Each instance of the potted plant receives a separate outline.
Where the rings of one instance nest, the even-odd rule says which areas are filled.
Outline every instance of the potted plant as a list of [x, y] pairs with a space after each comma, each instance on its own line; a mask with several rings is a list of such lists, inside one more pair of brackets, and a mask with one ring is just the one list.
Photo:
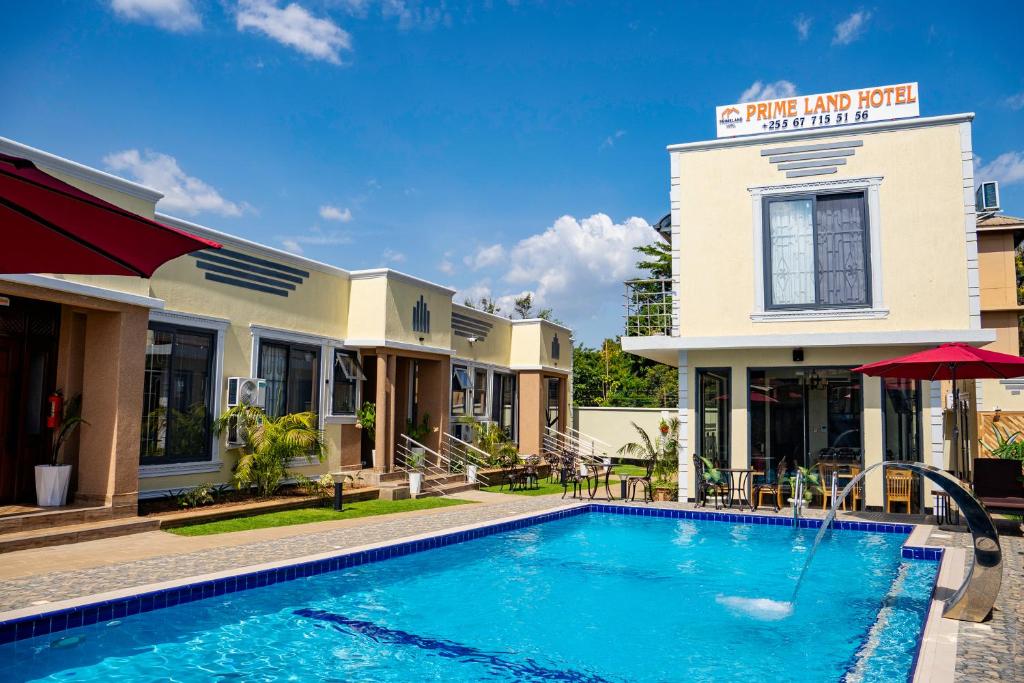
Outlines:
[[421, 470], [423, 466], [425, 457], [421, 448], [419, 452], [412, 452], [408, 459], [408, 465], [410, 469], [408, 475], [410, 494], [413, 497], [417, 497], [420, 493], [422, 489], [423, 473]]
[[374, 403], [367, 401], [356, 411], [356, 428], [365, 430], [371, 444], [371, 459], [376, 462], [375, 443], [376, 411]]
[[[824, 491], [822, 487], [819, 473], [811, 468], [797, 465], [797, 469], [798, 473], [803, 483], [803, 493], [801, 501], [794, 498], [790, 498], [790, 503], [801, 507], [810, 503], [814, 495], [819, 494], [823, 494]], [[796, 493], [797, 473], [789, 477], [788, 483], [791, 491]]]
[[[407, 419], [405, 432], [408, 437], [419, 444], [423, 444], [424, 440], [432, 431], [429, 425], [429, 413], [425, 413], [420, 424], [410, 419]], [[425, 454], [425, 450], [422, 445], [412, 447], [412, 451], [421, 455]]]
[[652, 439], [643, 428], [634, 422], [633, 426], [640, 437], [639, 441], [627, 443], [620, 448], [617, 453], [644, 461], [650, 466], [652, 497], [655, 501], [675, 501], [678, 495], [678, 485], [673, 479], [678, 467], [678, 438], [679, 418], [664, 418], [659, 422], [659, 435]]
[[88, 424], [81, 416], [81, 396], [79, 395], [66, 402], [58, 424], [54, 432], [49, 464], [35, 466], [35, 482], [38, 505], [46, 507], [65, 505], [72, 467], [67, 464], [61, 464], [61, 455], [68, 438], [83, 424]]

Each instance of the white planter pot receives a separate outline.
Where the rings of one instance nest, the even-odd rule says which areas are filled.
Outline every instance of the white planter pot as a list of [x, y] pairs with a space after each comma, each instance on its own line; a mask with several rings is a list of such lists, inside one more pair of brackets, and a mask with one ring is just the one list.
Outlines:
[[478, 465], [467, 465], [466, 471], [467, 483], [477, 483]]
[[408, 476], [409, 480], [410, 495], [415, 498], [419, 495], [421, 491], [423, 474], [418, 472], [410, 472]]
[[40, 465], [35, 467], [35, 482], [38, 506], [48, 507], [64, 505], [66, 501], [72, 466], [68, 465], [51, 466], [47, 465]]

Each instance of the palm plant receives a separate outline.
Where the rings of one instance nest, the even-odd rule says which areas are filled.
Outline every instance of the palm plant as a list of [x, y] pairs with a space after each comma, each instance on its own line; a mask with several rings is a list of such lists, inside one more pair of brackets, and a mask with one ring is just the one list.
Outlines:
[[624, 444], [618, 451], [619, 455], [640, 460], [652, 466], [653, 479], [660, 484], [669, 484], [673, 474], [677, 471], [678, 463], [678, 432], [680, 423], [678, 418], [673, 418], [666, 420], [662, 420], [659, 426], [660, 434], [653, 439], [641, 426], [634, 422], [631, 423], [639, 436], [639, 440]]
[[258, 496], [265, 497], [273, 495], [288, 476], [287, 465], [292, 460], [304, 457], [308, 462], [323, 461], [326, 450], [326, 441], [323, 433], [319, 428], [317, 415], [311, 412], [288, 414], [277, 417], [269, 416], [259, 407], [239, 405], [230, 409], [217, 420], [216, 431], [220, 433], [235, 424], [244, 439], [243, 453], [235, 468], [234, 481], [237, 488], [255, 488]]
[[472, 425], [473, 433], [473, 445], [490, 455], [490, 459], [486, 464], [491, 467], [498, 467], [518, 461], [519, 453], [515, 443], [510, 440], [504, 430], [496, 423], [482, 423], [471, 417], [460, 418], [460, 423]]
[[77, 395], [66, 402], [60, 423], [54, 433], [50, 461], [50, 465], [56, 467], [60, 461], [61, 453], [67, 441], [76, 430], [83, 424], [89, 424], [81, 416], [81, 395]]
[[[798, 466], [796, 468], [803, 482], [803, 498], [805, 503], [809, 503], [814, 495], [824, 493], [820, 475], [818, 471], [809, 467]], [[796, 492], [796, 487], [797, 475], [795, 474], [789, 477], [788, 483], [791, 491]]]
[[996, 445], [993, 449], [986, 446], [992, 456], [1004, 459], [1008, 459], [1024, 461], [1024, 439], [1019, 431], [1010, 433], [1008, 429], [1004, 432], [1000, 430], [994, 423], [992, 427], [996, 437]]

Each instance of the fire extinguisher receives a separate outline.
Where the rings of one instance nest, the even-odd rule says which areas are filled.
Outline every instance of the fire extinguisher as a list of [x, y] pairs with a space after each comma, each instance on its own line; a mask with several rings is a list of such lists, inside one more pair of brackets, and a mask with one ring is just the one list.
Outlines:
[[47, 428], [52, 429], [56, 428], [61, 421], [63, 410], [63, 397], [59, 392], [55, 392], [48, 396], [48, 412], [46, 422]]

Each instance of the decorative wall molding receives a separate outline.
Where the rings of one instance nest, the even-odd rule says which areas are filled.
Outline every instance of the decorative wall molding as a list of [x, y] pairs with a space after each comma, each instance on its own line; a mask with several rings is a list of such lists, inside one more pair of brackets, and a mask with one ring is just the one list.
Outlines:
[[767, 311], [751, 314], [750, 319], [755, 322], [787, 322], [837, 320], [856, 320], [881, 319], [889, 316], [889, 309], [869, 308], [861, 309], [830, 309], [808, 310], [789, 310]]

